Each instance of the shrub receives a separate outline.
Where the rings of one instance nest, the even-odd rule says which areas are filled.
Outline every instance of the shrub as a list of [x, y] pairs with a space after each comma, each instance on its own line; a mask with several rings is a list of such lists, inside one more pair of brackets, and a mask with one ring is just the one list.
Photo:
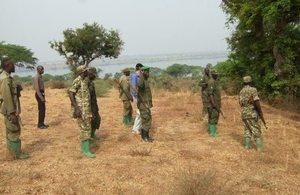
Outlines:
[[105, 80], [101, 79], [97, 79], [93, 82], [95, 82], [96, 93], [97, 97], [101, 97], [105, 96], [112, 87], [113, 85], [113, 81], [109, 79]]

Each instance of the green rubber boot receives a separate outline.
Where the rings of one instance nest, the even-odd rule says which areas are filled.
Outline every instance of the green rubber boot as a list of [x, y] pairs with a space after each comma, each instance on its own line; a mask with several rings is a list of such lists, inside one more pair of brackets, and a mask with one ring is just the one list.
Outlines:
[[245, 137], [244, 140], [244, 148], [247, 149], [251, 149], [251, 138], [247, 137]]
[[86, 141], [81, 141], [81, 150], [84, 155], [89, 158], [94, 158], [96, 157], [95, 154], [91, 153], [90, 148], [90, 140], [84, 140]]
[[133, 125], [134, 123], [134, 118], [132, 116], [128, 116], [128, 123], [129, 125]]
[[123, 126], [127, 126], [127, 116], [123, 116], [122, 121]]
[[23, 160], [24, 159], [28, 159], [29, 157], [29, 155], [25, 153], [24, 154], [21, 150], [21, 140], [13, 141], [12, 141], [8, 139], [7, 140], [7, 147], [9, 151], [13, 156], [14, 158]]
[[213, 125], [209, 124], [208, 125], [208, 133], [211, 137], [213, 133], [212, 130], [211, 126]]
[[263, 143], [262, 138], [256, 138], [256, 148], [258, 152], [262, 152], [263, 150]]
[[218, 137], [217, 125], [215, 124], [211, 124], [209, 125], [210, 127], [210, 136], [214, 137]]

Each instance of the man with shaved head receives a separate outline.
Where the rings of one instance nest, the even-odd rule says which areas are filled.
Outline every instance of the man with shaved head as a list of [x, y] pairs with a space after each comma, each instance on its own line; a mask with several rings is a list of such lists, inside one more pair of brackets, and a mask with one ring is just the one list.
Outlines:
[[44, 81], [42, 75], [44, 72], [44, 67], [40, 65], [38, 66], [37, 67], [37, 73], [33, 78], [33, 85], [35, 92], [35, 97], [37, 101], [38, 105], [38, 122], [37, 127], [41, 129], [45, 129], [49, 126], [47, 124], [46, 126], [44, 122], [45, 116], [46, 107], [45, 102], [46, 104], [45, 95]]
[[30, 158], [28, 154], [22, 152], [21, 147], [21, 141], [20, 137], [21, 133], [21, 125], [20, 120], [21, 108], [19, 99], [21, 95], [20, 92], [23, 88], [21, 86], [16, 84], [11, 74], [15, 72], [15, 62], [8, 58], [1, 61], [1, 66], [3, 71], [0, 75], [0, 112], [3, 114], [4, 118], [7, 148], [9, 152], [14, 158], [19, 159], [25, 159]]

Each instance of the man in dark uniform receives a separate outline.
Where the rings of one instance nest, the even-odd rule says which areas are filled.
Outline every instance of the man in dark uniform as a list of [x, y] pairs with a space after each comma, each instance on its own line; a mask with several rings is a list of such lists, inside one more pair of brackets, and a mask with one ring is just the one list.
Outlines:
[[90, 67], [88, 71], [89, 83], [89, 87], [91, 103], [92, 118], [91, 125], [91, 138], [94, 139], [99, 139], [96, 135], [96, 129], [100, 129], [101, 119], [99, 112], [99, 108], [97, 102], [97, 98], [95, 86], [94, 80], [95, 80], [97, 76], [97, 72], [96, 68], [92, 67]]
[[133, 125], [133, 123], [134, 121], [132, 116], [133, 112], [132, 106], [131, 103], [133, 100], [130, 89], [130, 80], [129, 82], [130, 76], [130, 71], [128, 68], [124, 68], [126, 69], [122, 70], [123, 74], [120, 78], [119, 81], [119, 96], [121, 99], [123, 103], [123, 117], [122, 122], [124, 126]]
[[204, 121], [208, 113], [209, 97], [207, 91], [208, 82], [211, 78], [211, 73], [210, 73], [212, 66], [212, 64], [208, 63], [206, 66], [205, 70], [204, 68], [204, 73], [200, 82], [199, 85], [201, 88], [201, 95], [203, 107], [202, 112], [202, 117]]
[[16, 85], [13, 79], [10, 75], [11, 73], [15, 72], [15, 62], [9, 59], [4, 59], [1, 64], [3, 71], [0, 75], [0, 111], [4, 116], [4, 120], [6, 128], [6, 141], [8, 150], [12, 156], [18, 159], [25, 159], [29, 158], [29, 155], [22, 152], [21, 149], [21, 143], [20, 136], [21, 132], [20, 119], [21, 110], [19, 98], [21, 89], [22, 89], [20, 85]]
[[208, 98], [209, 96], [208, 111], [208, 129], [209, 135], [213, 137], [217, 137], [218, 135], [217, 126], [221, 109], [221, 93], [218, 81], [218, 74], [215, 70], [211, 70], [211, 72], [212, 78], [209, 80], [207, 88]]
[[144, 65], [141, 69], [142, 74], [140, 77], [137, 87], [137, 106], [140, 112], [141, 119], [142, 121], [141, 136], [144, 142], [152, 142], [153, 140], [149, 135], [149, 131], [151, 127], [152, 117], [150, 108], [154, 107], [153, 106], [152, 101], [152, 95], [150, 86], [148, 81], [150, 68], [145, 66]]

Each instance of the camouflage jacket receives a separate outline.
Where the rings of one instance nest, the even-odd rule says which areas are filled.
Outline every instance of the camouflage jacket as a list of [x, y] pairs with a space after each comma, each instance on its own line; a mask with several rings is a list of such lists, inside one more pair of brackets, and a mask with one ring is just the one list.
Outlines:
[[3, 115], [9, 115], [13, 113], [20, 114], [21, 112], [20, 103], [19, 99], [17, 95], [17, 86], [14, 81], [12, 77], [5, 71], [3, 71], [0, 75], [0, 110]]
[[79, 75], [73, 82], [71, 88], [70, 87], [69, 91], [75, 93], [75, 96], [76, 102], [78, 106], [81, 111], [83, 118], [88, 117], [92, 117], [91, 108], [91, 100], [89, 88], [89, 79], [87, 78], [82, 79], [81, 75], [80, 77]]
[[142, 102], [147, 105], [147, 106], [152, 107], [152, 94], [151, 89], [149, 84], [148, 79], [147, 79], [142, 75], [141, 75], [138, 83], [137, 86], [138, 95], [137, 102], [139, 105]]
[[129, 82], [130, 77], [125, 75], [122, 75], [119, 80], [119, 96], [122, 100], [129, 101], [133, 100], [132, 95], [131, 97], [130, 84], [130, 80]]
[[[212, 77], [208, 82], [207, 91], [208, 97], [210, 101], [210, 99], [209, 95], [210, 97], [212, 94], [215, 103], [217, 107], [217, 109], [220, 109], [221, 107], [221, 90], [219, 84], [219, 82], [218, 81], [213, 79]], [[212, 103], [209, 101], [208, 107], [212, 107]]]
[[258, 114], [254, 106], [254, 101], [259, 100], [258, 93], [256, 88], [249, 86], [251, 85], [245, 85], [240, 92], [239, 97], [239, 103], [241, 107], [241, 115], [243, 119], [257, 118], [258, 116]]
[[204, 73], [202, 78], [201, 79], [199, 83], [199, 87], [200, 86], [202, 91], [205, 91], [203, 90], [207, 89], [208, 83], [210, 79], [210, 76], [205, 73]]

